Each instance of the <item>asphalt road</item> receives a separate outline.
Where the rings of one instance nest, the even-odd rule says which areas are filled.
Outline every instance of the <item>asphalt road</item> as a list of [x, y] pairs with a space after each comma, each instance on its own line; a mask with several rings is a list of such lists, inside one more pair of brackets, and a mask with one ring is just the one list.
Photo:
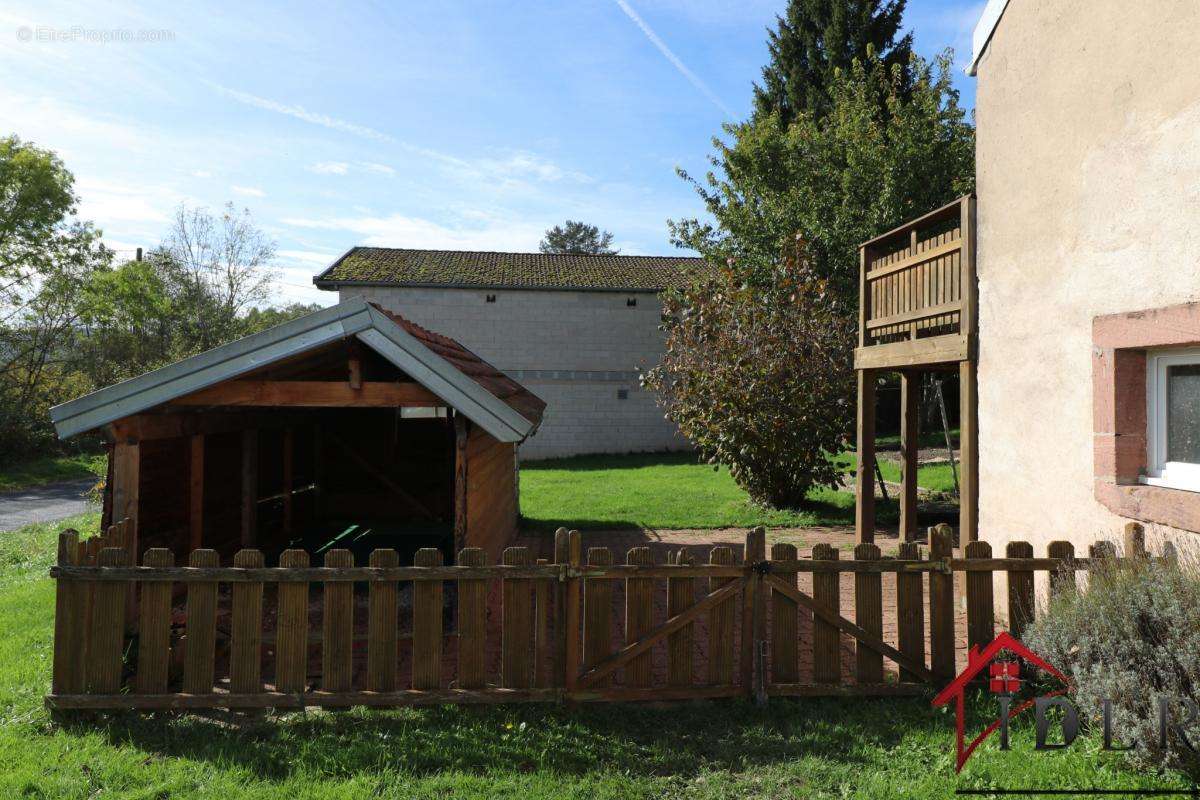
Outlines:
[[93, 506], [86, 500], [86, 493], [95, 483], [94, 477], [34, 487], [26, 489], [0, 493], [0, 532], [13, 530], [32, 523], [52, 521], [87, 512]]

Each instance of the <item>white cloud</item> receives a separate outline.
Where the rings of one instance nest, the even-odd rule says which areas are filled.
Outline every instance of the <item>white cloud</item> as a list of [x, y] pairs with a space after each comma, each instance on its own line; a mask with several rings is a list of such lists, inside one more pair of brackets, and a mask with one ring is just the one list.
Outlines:
[[283, 261], [291, 261], [300, 262], [307, 265], [314, 265], [325, 266], [333, 262], [340, 254], [336, 254], [317, 251], [303, 250], [279, 250], [277, 253], [278, 258]]
[[254, 197], [266, 197], [266, 192], [260, 188], [235, 185], [230, 186], [232, 192], [240, 195]]
[[523, 251], [534, 249], [541, 238], [544, 229], [527, 221], [504, 219], [488, 215], [478, 215], [480, 225], [452, 227], [421, 218], [396, 213], [384, 216], [372, 215], [357, 217], [333, 217], [325, 219], [291, 218], [282, 220], [283, 224], [299, 228], [341, 231], [356, 234], [365, 245], [416, 248], [434, 248], [478, 250]]
[[162, 224], [168, 222], [170, 211], [186, 198], [169, 188], [158, 186], [140, 186], [125, 182], [110, 182], [89, 178], [81, 178], [76, 180], [76, 189], [80, 197], [78, 216], [82, 219], [94, 221], [99, 227], [104, 228], [113, 222]]
[[383, 175], [390, 177], [396, 175], [396, 170], [388, 165], [374, 162], [360, 162], [359, 166], [366, 171], [376, 174]]
[[488, 174], [504, 177], [533, 179], [542, 182], [555, 182], [566, 180], [582, 183], [592, 183], [592, 178], [583, 172], [563, 169], [555, 163], [533, 153], [525, 151], [517, 151], [503, 159], [480, 159], [477, 164], [481, 170]]
[[195, 170], [191, 173], [193, 177], [204, 179], [211, 178], [213, 174], [209, 171], [205, 170]]
[[349, 169], [349, 164], [343, 162], [328, 161], [315, 163], [307, 168], [316, 174], [337, 175], [346, 175]]
[[211, 84], [219, 92], [242, 104], [285, 115], [320, 126], [383, 142], [396, 142], [394, 137], [370, 127], [347, 121], [309, 110], [300, 105], [288, 104], [236, 90], [216, 84]]

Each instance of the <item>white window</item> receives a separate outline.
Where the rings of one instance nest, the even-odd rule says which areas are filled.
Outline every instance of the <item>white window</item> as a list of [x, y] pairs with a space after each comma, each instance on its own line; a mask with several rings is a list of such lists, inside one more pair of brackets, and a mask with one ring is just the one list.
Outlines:
[[1200, 349], [1150, 352], [1147, 359], [1148, 435], [1148, 474], [1142, 481], [1148, 484], [1200, 492]]

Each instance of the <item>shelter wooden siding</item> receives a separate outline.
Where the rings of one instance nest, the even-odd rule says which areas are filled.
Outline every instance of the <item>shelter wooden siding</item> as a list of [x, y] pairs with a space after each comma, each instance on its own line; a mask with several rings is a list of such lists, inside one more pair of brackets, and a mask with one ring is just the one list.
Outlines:
[[471, 426], [467, 441], [466, 498], [467, 544], [483, 549], [492, 564], [498, 560], [505, 547], [513, 541], [518, 529], [518, 515], [516, 473], [516, 446], [498, 441], [477, 426]]
[[[1051, 545], [1055, 557], [1035, 558], [1027, 544], [998, 559], [974, 542], [964, 558], [952, 557], [949, 528], [931, 530], [931, 557], [907, 543], [899, 558], [881, 558], [874, 545], [860, 545], [849, 560], [819, 545], [809, 559], [797, 558], [793, 547], [777, 547], [766, 561], [762, 529], [749, 532], [741, 564], [726, 547], [714, 547], [706, 564], [672, 556], [665, 565], [652, 562], [645, 547], [617, 555], [593, 546], [584, 565], [580, 533], [559, 529], [554, 563], [534, 562], [526, 548], [507, 548], [499, 565], [473, 547], [458, 553], [455, 566], [443, 566], [439, 550], [419, 550], [413, 567], [398, 567], [395, 551], [377, 549], [364, 567], [346, 550], [329, 550], [318, 567], [301, 551], [288, 551], [281, 567], [264, 568], [261, 551], [241, 550], [230, 567], [217, 567], [213, 551], [196, 550], [183, 568], [162, 548], [146, 552], [142, 567], [131, 567], [128, 544], [120, 527], [82, 543], [73, 530], [60, 536], [52, 692], [46, 702], [53, 709], [249, 708], [511, 702], [664, 700], [748, 695], [762, 702], [779, 695], [892, 695], [920, 693], [953, 679], [956, 593], [965, 584], [968, 637], [976, 645], [992, 638], [994, 609], [1006, 603], [1023, 626], [1037, 613], [1028, 576], [1048, 570], [1053, 592], [1069, 591], [1078, 572], [1118, 557], [1112, 543], [1096, 543], [1088, 558], [1077, 558], [1067, 542]], [[905, 615], [894, 643], [881, 627], [881, 585], [894, 580]], [[828, 585], [847, 572], [855, 591], [853, 608], [840, 608]], [[139, 603], [137, 648], [125, 647], [127, 597]], [[1127, 530], [1124, 561], [1147, 559], [1140, 528]], [[820, 669], [815, 681], [801, 682], [793, 660], [804, 649]], [[717, 632], [703, 661], [697, 627], [707, 619]], [[169, 605], [179, 589], [186, 597], [186, 620], [178, 625]], [[995, 597], [994, 572], [1009, 572], [1007, 596]], [[489, 641], [501, 642], [501, 656], [494, 664], [481, 659]], [[796, 575], [813, 575], [812, 595], [798, 587]], [[668, 597], [665, 618], [654, 613], [659, 595]], [[501, 608], [487, 613], [488, 585]], [[844, 642], [853, 642], [854, 656], [846, 667]], [[278, 597], [278, 608], [269, 608], [263, 598]]]

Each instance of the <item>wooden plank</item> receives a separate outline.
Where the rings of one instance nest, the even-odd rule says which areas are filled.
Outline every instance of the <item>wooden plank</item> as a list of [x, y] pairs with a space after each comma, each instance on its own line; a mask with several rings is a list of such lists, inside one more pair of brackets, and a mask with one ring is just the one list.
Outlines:
[[[930, 572], [929, 577], [930, 661], [933, 674], [941, 681], [952, 680], [955, 674], [954, 587], [954, 578], [952, 574]], [[940, 525], [929, 531], [930, 555], [931, 560], [947, 559], [951, 556], [953, 548], [952, 532], [948, 525]]]
[[132, 565], [137, 563], [137, 535], [140, 501], [140, 444], [118, 441], [113, 449], [113, 521], [128, 520], [131, 527], [130, 558], [124, 563]]
[[362, 389], [363, 384], [362, 375], [362, 365], [361, 348], [357, 339], [352, 339], [348, 344], [348, 362], [347, 367], [348, 377], [347, 381], [350, 389], [357, 392]]
[[[588, 579], [584, 584], [584, 621], [583, 670], [590, 670], [610, 655], [612, 651], [612, 603], [613, 585], [611, 581], [606, 579]], [[594, 547], [588, 549], [587, 560], [589, 566], [601, 568], [611, 565], [613, 560], [611, 551], [606, 547]], [[609, 685], [609, 680], [595, 684], [602, 687]]]
[[[322, 688], [327, 691], [338, 692], [350, 690], [352, 682], [353, 653], [352, 647], [353, 627], [353, 587], [351, 583], [326, 581], [323, 585], [322, 633]], [[325, 552], [324, 561], [326, 567], [353, 567], [353, 553], [344, 549], [333, 549]]]
[[970, 336], [962, 334], [953, 333], [912, 340], [861, 346], [854, 352], [854, 366], [856, 370], [873, 369], [897, 369], [911, 367], [942, 365], [955, 365], [968, 358], [970, 347]]
[[856, 489], [856, 512], [855, 519], [857, 542], [872, 542], [874, 538], [875, 520], [875, 480], [874, 476], [875, 454], [875, 428], [876, 374], [870, 370], [858, 370], [857, 377]]
[[[1028, 626], [1033, 621], [1035, 597], [1034, 590], [1034, 574], [1031, 570], [1013, 569], [1008, 572], [1008, 604], [1009, 632], [1019, 640]], [[1010, 541], [1006, 546], [1006, 556], [1011, 559], [1027, 559], [1033, 557], [1033, 548], [1030, 543], [1022, 541]]]
[[[882, 267], [878, 267], [867, 272], [867, 280], [876, 281], [886, 276], [899, 272], [905, 271], [958, 251], [962, 245], [958, 239], [954, 238], [931, 248], [922, 250], [914, 250], [910, 244], [910, 255]], [[915, 227], [911, 232], [914, 237], [916, 232]]]
[[[443, 584], [439, 581], [422, 581], [413, 586], [413, 598], [412, 689], [439, 689], [443, 686], [441, 673], [443, 638]], [[414, 556], [414, 565], [430, 567], [440, 566], [443, 560], [441, 552], [434, 548], [421, 548]]]
[[[781, 593], [769, 589], [772, 609], [771, 618], [772, 627], [771, 638], [771, 684], [793, 684], [799, 682], [799, 651], [798, 604], [792, 599]], [[776, 543], [772, 545], [771, 561], [795, 561], [797, 557], [796, 545], [788, 543]], [[794, 586], [797, 582], [798, 572], [777, 572], [773, 571], [780, 580]]]
[[[932, 319], [942, 315], [961, 312], [961, 304], [958, 300], [951, 302], [944, 302], [913, 310], [890, 315], [867, 321], [868, 332], [884, 327], [919, 321]], [[940, 291], [940, 287], [935, 287], [935, 291]]]
[[291, 537], [294, 529], [294, 500], [293, 496], [294, 480], [294, 428], [289, 426], [283, 430], [282, 451], [282, 472], [283, 518], [282, 522], [283, 532], [286, 537]]
[[[883, 639], [882, 576], [877, 573], [857, 573], [854, 578], [855, 588], [855, 618], [858, 625], [878, 639]], [[859, 641], [856, 644], [856, 682], [860, 684], [874, 684], [883, 682], [883, 655]], [[873, 561], [881, 559], [881, 552], [878, 546], [870, 543], [856, 545], [854, 556], [856, 560]]]
[[[812, 633], [814, 682], [819, 683], [841, 683], [840, 635], [838, 628], [814, 610]], [[812, 584], [813, 588], [812, 597], [818, 607], [834, 615], [840, 615], [840, 572], [813, 573]], [[812, 556], [814, 560], [834, 561], [839, 559], [839, 553], [832, 545], [821, 543], [812, 547]]]
[[[168, 666], [170, 658], [171, 628], [171, 599], [173, 586], [169, 583], [154, 583], [141, 586], [136, 689], [141, 694], [165, 694], [168, 687]], [[173, 567], [175, 555], [167, 548], [152, 548], [145, 553], [144, 560], [145, 566], [160, 567]]]
[[[486, 649], [487, 593], [487, 580], [459, 579], [458, 587], [458, 687], [464, 689], [480, 689], [486, 684], [484, 653]], [[458, 554], [458, 565], [466, 567], [483, 567], [485, 563], [485, 552], [479, 548], [464, 548]]]
[[[191, 567], [158, 568], [140, 567], [117, 567], [101, 570], [94, 567], [51, 566], [50, 576], [103, 582], [134, 580], [144, 582], [160, 581], [193, 582], [197, 581], [246, 582], [268, 581], [281, 583], [322, 581], [339, 582], [354, 582], [378, 580], [456, 580], [464, 577], [489, 578], [557, 579], [561, 577], [602, 578], [616, 580], [631, 577], [660, 578], [685, 577], [704, 577], [741, 578], [746, 574], [745, 568], [733, 565], [725, 566], [699, 565], [687, 567], [614, 565], [595, 572], [582, 565], [564, 570], [560, 566], [531, 564], [523, 566], [496, 565], [478, 568], [466, 568], [457, 566], [376, 568], [367, 566], [342, 568], [314, 567], [301, 570], [282, 570], [277, 568], [245, 569], [230, 567], [195, 568]], [[884, 562], [868, 571], [902, 571], [913, 566], [898, 562]], [[801, 571], [828, 570], [829, 566], [806, 561], [788, 566]], [[847, 571], [861, 571], [845, 562], [834, 567]], [[1058, 565], [1046, 559], [1034, 561], [1048, 565], [1039, 568], [1048, 569]]]
[[[973, 571], [965, 575], [967, 611], [968, 648], [979, 646], [981, 650], [995, 638], [994, 618], [993, 572]], [[992, 550], [990, 543], [981, 541], [968, 542], [964, 550], [967, 558], [991, 558]]]
[[[741, 684], [749, 692], [754, 682], [755, 670], [755, 658], [762, 654], [759, 647], [765, 636], [760, 624], [763, 617], [759, 590], [761, 582], [752, 576], [745, 584], [743, 593], [740, 659]], [[746, 533], [743, 562], [748, 567], [766, 561], [765, 528], [757, 527]]]
[[559, 689], [519, 690], [492, 688], [483, 690], [446, 689], [440, 690], [407, 690], [385, 693], [364, 691], [332, 692], [318, 691], [303, 693], [264, 692], [244, 695], [227, 693], [149, 695], [110, 694], [106, 695], [53, 695], [47, 698], [47, 707], [63, 710], [99, 710], [114, 709], [139, 710], [224, 708], [229, 709], [283, 709], [311, 707], [349, 708], [359, 706], [379, 708], [437, 706], [449, 704], [502, 704], [544, 702], [556, 702], [563, 694]]
[[973, 361], [965, 360], [959, 364], [960, 430], [959, 493], [960, 510], [959, 539], [964, 544], [978, 539], [978, 391], [976, 366]]
[[768, 688], [769, 696], [794, 697], [911, 697], [929, 694], [929, 689], [923, 685], [886, 683], [871, 685], [852, 684], [844, 685], [816, 684], [777, 684]]
[[[188, 583], [187, 591], [187, 617], [183, 690], [190, 694], [206, 694], [212, 691], [214, 679], [216, 613], [218, 584], [214, 581]], [[219, 565], [219, 555], [215, 550], [202, 549], [191, 552], [189, 563], [193, 568], [210, 568]]]
[[189, 550], [200, 549], [203, 545], [204, 519], [204, 490], [205, 438], [204, 434], [194, 434], [190, 440], [189, 479]]
[[[690, 623], [667, 637], [667, 681], [670, 686], [683, 687], [693, 685], [694, 679], [693, 667], [694, 633], [694, 623]], [[696, 603], [696, 579], [688, 577], [668, 578], [668, 601], [667, 616], [671, 617], [679, 615]], [[684, 548], [668, 552], [668, 563], [678, 565], [687, 565], [695, 560]]]
[[906, 370], [900, 374], [901, 401], [901, 442], [900, 449], [902, 472], [901, 481], [899, 535], [905, 541], [913, 541], [917, 535], [919, 430], [919, 402], [921, 375]]
[[[653, 598], [654, 580], [646, 578], [628, 578], [626, 582], [625, 601], [625, 645], [638, 641], [653, 627]], [[632, 688], [641, 688], [650, 686], [652, 681], [652, 653], [648, 650], [629, 661], [624, 670], [625, 686]], [[649, 547], [636, 547], [628, 550], [626, 560], [628, 564], [641, 565], [651, 565], [653, 561]]]
[[454, 538], [456, 551], [461, 550], [467, 545], [468, 533], [468, 467], [467, 446], [469, 435], [468, 422], [465, 416], [455, 412], [454, 419], [455, 444], [454, 483]]
[[[501, 684], [508, 688], [524, 689], [532, 687], [532, 673], [530, 659], [533, 636], [532, 604], [533, 600], [531, 580], [525, 579], [505, 579], [502, 583], [502, 639]], [[508, 547], [502, 554], [503, 563], [513, 566], [523, 566], [530, 563], [530, 555], [527, 547]]]
[[189, 438], [198, 435], [209, 435], [238, 432], [250, 427], [273, 428], [295, 423], [299, 421], [296, 413], [277, 410], [234, 410], [182, 408], [171, 410], [169, 404], [165, 411], [132, 415], [113, 422], [107, 429], [112, 441], [144, 442], [165, 439]]
[[1140, 559], [1148, 556], [1145, 540], [1145, 532], [1143, 526], [1136, 522], [1127, 522], [1124, 528], [1124, 554], [1126, 558]]
[[[263, 690], [261, 671], [262, 637], [263, 616], [262, 612], [263, 584], [247, 582], [236, 584], [232, 587], [232, 606], [230, 660], [230, 690], [236, 693], [255, 693]], [[243, 549], [234, 555], [234, 566], [252, 568], [263, 566], [264, 558], [261, 550]]]
[[[83, 692], [85, 684], [85, 670], [86, 604], [88, 587], [79, 581], [59, 580], [56, 585], [53, 665], [51, 690], [53, 694], [74, 694]], [[67, 566], [76, 564], [83, 558], [77, 532], [71, 529], [60, 533], [58, 541], [57, 564]]]
[[246, 429], [242, 435], [241, 458], [241, 543], [243, 548], [254, 548], [257, 543], [257, 531], [258, 481], [259, 439], [257, 429]]
[[[121, 687], [127, 584], [123, 582], [110, 582], [97, 585], [94, 592], [87, 674], [88, 692], [103, 694], [119, 692]], [[99, 567], [118, 566], [127, 562], [128, 555], [125, 549], [120, 547], [106, 547], [99, 552], [97, 563]]]
[[[276, 646], [276, 666], [275, 683], [278, 691], [291, 693], [302, 692], [307, 688], [307, 676], [310, 586], [308, 582], [281, 583], [278, 588], [278, 608]], [[284, 569], [307, 568], [310, 562], [309, 553], [299, 549], [288, 549], [280, 555], [279, 566]]]
[[[897, 627], [899, 649], [909, 660], [925, 665], [924, 580], [920, 573], [897, 573]], [[921, 558], [920, 547], [914, 542], [906, 542], [899, 545], [898, 558], [917, 560]], [[915, 682], [921, 680], [917, 674], [901, 667], [899, 678], [903, 682]]]
[[[550, 631], [550, 623], [552, 611], [550, 603], [554, 582], [546, 580], [536, 580], [534, 586], [534, 686], [538, 688], [547, 688], [553, 685], [552, 673], [553, 659], [553, 642]], [[536, 564], [543, 565], [550, 564], [547, 559], [538, 559]]]
[[[709, 637], [708, 648], [708, 682], [712, 685], [733, 684], [735, 600], [731, 597], [726, 601], [713, 607], [708, 620]], [[717, 546], [710, 549], [709, 561], [710, 565], [729, 566], [734, 565], [734, 557], [731, 549], [726, 546]], [[709, 592], [713, 593], [734, 583], [737, 579], [733, 578], [725, 579], [715, 578], [710, 581]]]
[[[581, 611], [580, 604], [583, 585], [578, 577], [571, 577], [566, 581], [564, 610], [562, 616], [564, 623], [564, 630], [560, 637], [565, 640], [562, 649], [564, 661], [563, 683], [567, 690], [574, 690], [577, 685], [580, 667], [581, 637]], [[561, 564], [564, 553], [569, 567], [576, 569], [582, 565], [582, 539], [579, 531], [571, 531], [561, 540], [556, 540], [556, 560]]]
[[[1071, 592], [1075, 591], [1077, 587], [1075, 571], [1065, 566], [1052, 572], [1050, 577], [1049, 592], [1052, 599]], [[1048, 546], [1048, 554], [1050, 558], [1058, 559], [1067, 565], [1074, 560], [1074, 547], [1072, 543], [1065, 541], [1051, 541]]]
[[[376, 581], [369, 584], [369, 599], [367, 670], [367, 686], [370, 691], [388, 692], [397, 690], [398, 640], [398, 584], [394, 581]], [[376, 549], [370, 554], [369, 561], [371, 567], [384, 568], [398, 566], [400, 556], [395, 549]]]
[[963, 309], [960, 319], [960, 327], [963, 333], [972, 334], [976, 331], [978, 298], [976, 272], [976, 198], [968, 195], [959, 201], [960, 231], [962, 242], [960, 261], [961, 281], [961, 289]]
[[275, 381], [246, 379], [227, 381], [171, 401], [174, 406], [305, 407], [438, 407], [445, 405], [444, 401], [417, 383], [382, 382], [363, 382], [361, 389], [354, 389], [346, 381]]

